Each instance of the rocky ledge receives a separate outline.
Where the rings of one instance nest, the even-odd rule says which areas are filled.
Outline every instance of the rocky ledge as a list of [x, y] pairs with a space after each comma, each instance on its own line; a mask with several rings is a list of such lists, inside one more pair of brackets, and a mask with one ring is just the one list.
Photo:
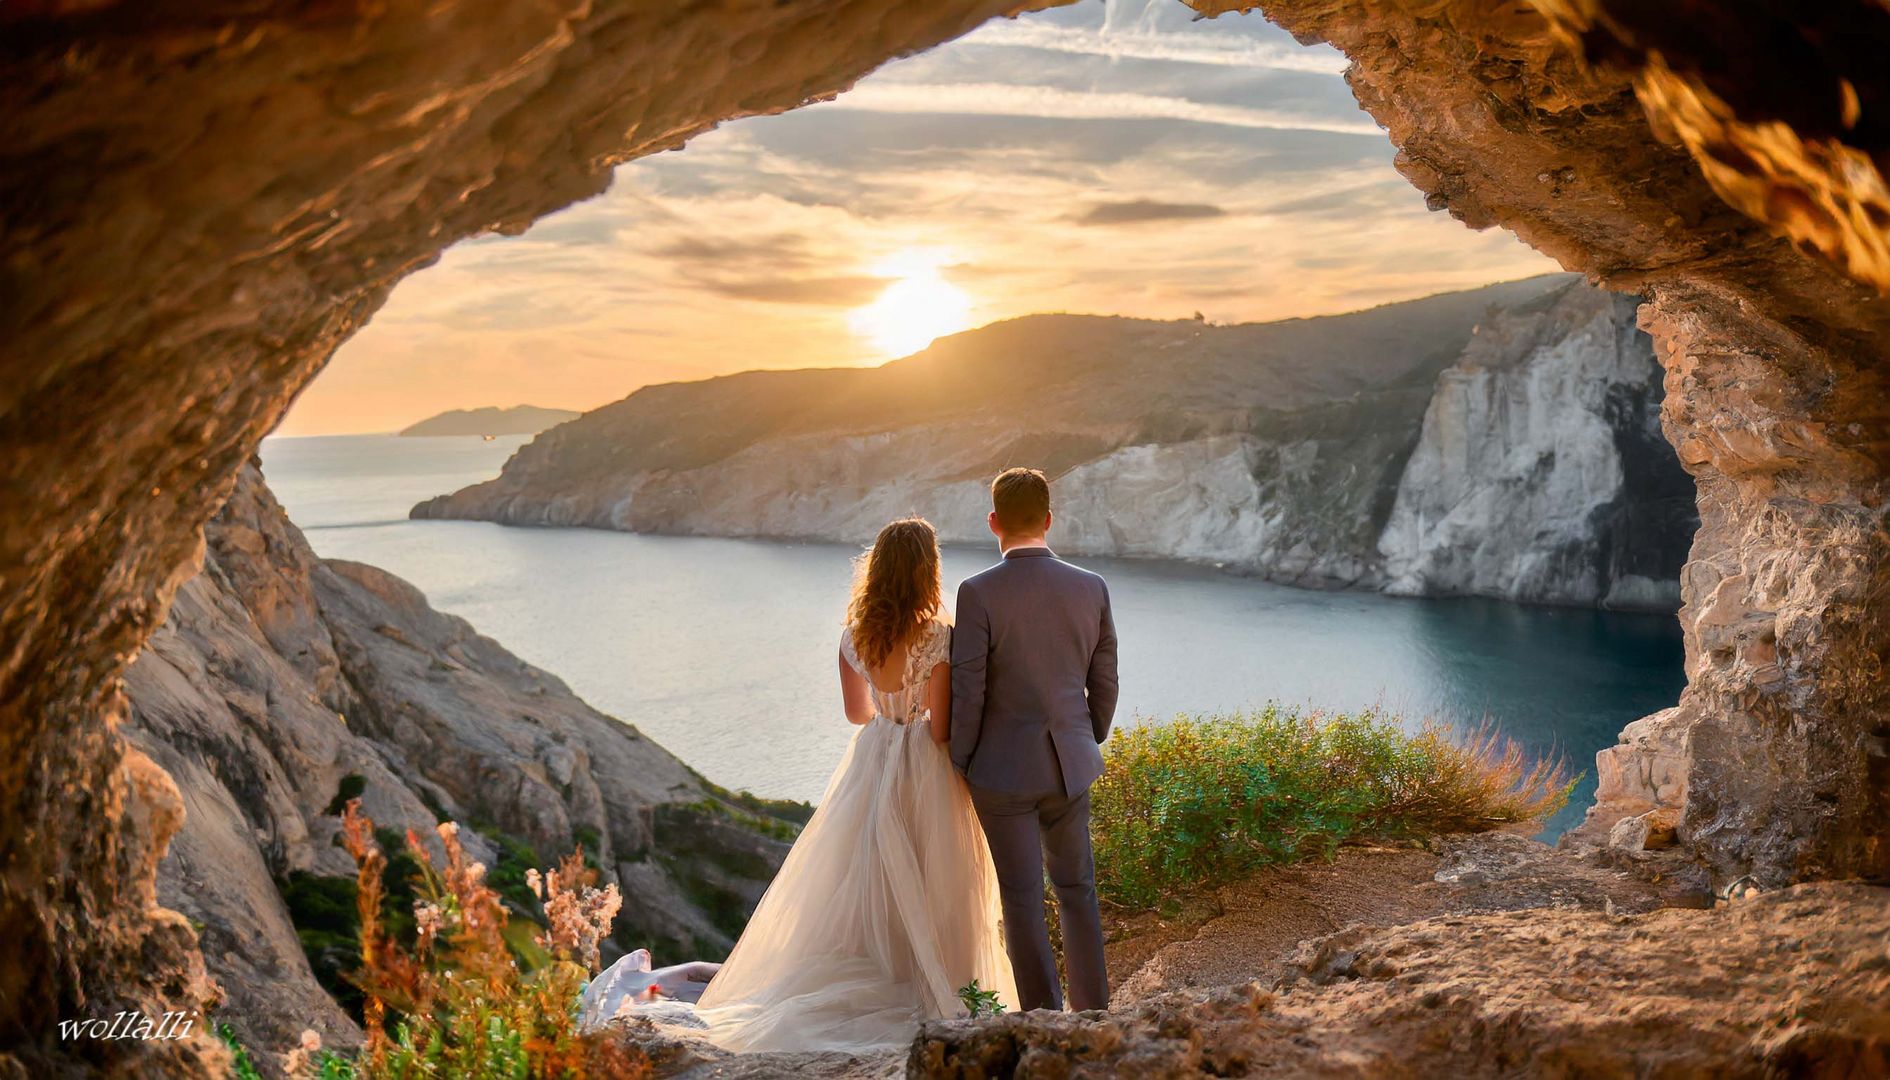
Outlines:
[[1285, 866], [1189, 899], [1160, 916], [1107, 916], [1113, 1003], [1108, 1012], [1026, 1014], [926, 1024], [912, 1045], [875, 1054], [725, 1054], [701, 1043], [686, 1029], [630, 1020], [622, 1032], [650, 1054], [660, 1077], [697, 1080], [801, 1075], [836, 1078], [1141, 1078], [1257, 1075], [1415, 1078], [1545, 1074], [1596, 1077], [1882, 1076], [1890, 1054], [1890, 890], [1857, 883], [1826, 883], [1717, 899], [1705, 890], [1702, 870], [1677, 849], [1633, 853], [1588, 845], [1555, 849], [1513, 834], [1487, 833], [1400, 847], [1342, 849], [1335, 861]]
[[220, 1013], [257, 1049], [291, 1047], [303, 1027], [315, 1028], [329, 1045], [350, 1046], [360, 1033], [324, 987], [350, 958], [324, 915], [355, 869], [336, 841], [344, 801], [357, 795], [390, 844], [408, 828], [428, 837], [437, 821], [458, 820], [467, 845], [499, 877], [550, 864], [580, 843], [627, 896], [617, 935], [622, 946], [651, 946], [660, 956], [724, 954], [787, 851], [794, 811], [722, 793], [633, 727], [589, 708], [551, 674], [526, 664], [458, 618], [435, 612], [413, 586], [372, 566], [317, 558], [251, 465], [207, 531], [205, 561], [126, 676], [132, 716], [125, 735], [171, 775], [184, 798], [185, 820], [159, 867], [158, 899], [191, 919], [224, 997]]
[[987, 478], [1002, 466], [1034, 463], [1054, 473], [1058, 487], [1058, 547], [1072, 554], [1190, 559], [1305, 586], [1356, 585], [1415, 595], [1478, 594], [1514, 600], [1672, 611], [1679, 603], [1678, 573], [1697, 522], [1692, 485], [1658, 427], [1662, 375], [1629, 300], [1559, 274], [1326, 318], [1231, 326], [1080, 316], [1030, 316], [958, 335], [883, 368], [763, 372], [648, 388], [542, 435], [511, 458], [498, 478], [415, 506], [413, 516], [665, 533], [865, 541], [891, 516], [922, 513], [951, 541], [982, 541]]
[[1382, 930], [1351, 929], [1306, 943], [1291, 958], [1287, 975], [1271, 987], [1251, 983], [1210, 992], [1178, 992], [1108, 1013], [1035, 1013], [928, 1025], [909, 1052], [908, 1075], [931, 1077], [1179, 1077], [1256, 1075], [1409, 1078], [1527, 1075], [1606, 1077], [1883, 1076], [1890, 1071], [1890, 890], [1851, 882], [1800, 885], [1712, 910], [1667, 909], [1631, 916], [1556, 908], [1447, 916]]

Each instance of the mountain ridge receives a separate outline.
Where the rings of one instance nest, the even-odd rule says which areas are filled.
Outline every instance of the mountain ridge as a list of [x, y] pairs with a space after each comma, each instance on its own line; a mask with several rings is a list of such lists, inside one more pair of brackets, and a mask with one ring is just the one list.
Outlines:
[[470, 409], [451, 409], [406, 426], [397, 433], [400, 437], [485, 436], [534, 434], [583, 415], [578, 411], [542, 407], [526, 404], [507, 407], [487, 406]]
[[[1535, 602], [1671, 609], [1690, 526], [1691, 484], [1657, 434], [1660, 372], [1628, 300], [1589, 288], [1574, 275], [1549, 275], [1332, 316], [1232, 325], [1077, 315], [1028, 315], [943, 339], [917, 354], [874, 368], [750, 372], [646, 388], [538, 437], [515, 453], [498, 478], [420, 503], [410, 516], [667, 533], [859, 541], [892, 515], [928, 515], [948, 542], [982, 536], [984, 480], [1005, 465], [1041, 466], [1057, 481], [1060, 551], [1207, 562], [1297, 585], [1369, 587], [1425, 595], [1465, 592]], [[1478, 525], [1458, 504], [1476, 504], [1493, 528], [1520, 524], [1480, 501], [1499, 491], [1512, 501], [1537, 485], [1551, 494], [1519, 503], [1542, 510], [1548, 526], [1492, 543], [1468, 536]], [[1407, 464], [1430, 440], [1429, 473], [1450, 477], [1453, 505], [1435, 505], [1404, 489]], [[1580, 385], [1590, 369], [1608, 386], [1571, 411], [1539, 396], [1536, 384]], [[1590, 517], [1622, 499], [1652, 500], [1659, 511], [1610, 517], [1636, 524], [1618, 529]], [[1482, 448], [1472, 473], [1457, 475], [1450, 447], [1465, 440]], [[1656, 549], [1645, 559], [1616, 550], [1629, 536]], [[1469, 546], [1468, 562], [1436, 545]], [[1399, 505], [1407, 507], [1394, 536], [1386, 532]]]

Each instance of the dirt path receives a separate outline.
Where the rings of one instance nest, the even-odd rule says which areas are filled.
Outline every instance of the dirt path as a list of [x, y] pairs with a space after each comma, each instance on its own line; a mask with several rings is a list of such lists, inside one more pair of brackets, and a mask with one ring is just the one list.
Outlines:
[[1270, 869], [1183, 904], [1180, 914], [1168, 918], [1146, 915], [1106, 919], [1112, 942], [1108, 947], [1113, 1007], [1124, 1007], [1167, 991], [1275, 982], [1300, 943], [1354, 926], [1393, 927], [1444, 914], [1536, 908], [1587, 909], [1626, 914], [1668, 906], [1697, 906], [1705, 897], [1689, 894], [1681, 881], [1658, 882], [1591, 857], [1576, 857], [1514, 835], [1496, 833], [1443, 839], [1428, 849], [1411, 846], [1345, 848], [1332, 863], [1314, 862]]
[[1268, 870], [1195, 901], [1181, 916], [1164, 920], [1149, 915], [1111, 920], [1112, 943], [1107, 948], [1114, 1008], [1166, 991], [1190, 987], [1226, 986], [1249, 981], [1271, 982], [1298, 943], [1358, 924], [1391, 927], [1441, 913], [1446, 902], [1441, 890], [1431, 887], [1441, 856], [1420, 849], [1346, 848], [1333, 863], [1310, 863]]

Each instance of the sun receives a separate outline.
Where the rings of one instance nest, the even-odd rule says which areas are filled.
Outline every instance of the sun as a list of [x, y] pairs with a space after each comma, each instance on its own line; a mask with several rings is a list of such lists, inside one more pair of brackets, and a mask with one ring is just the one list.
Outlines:
[[875, 272], [895, 279], [870, 303], [854, 311], [849, 318], [850, 330], [887, 358], [903, 357], [925, 348], [938, 337], [960, 332], [970, 326], [971, 296], [942, 278], [939, 267], [944, 260], [940, 252], [923, 249], [906, 249], [877, 264]]

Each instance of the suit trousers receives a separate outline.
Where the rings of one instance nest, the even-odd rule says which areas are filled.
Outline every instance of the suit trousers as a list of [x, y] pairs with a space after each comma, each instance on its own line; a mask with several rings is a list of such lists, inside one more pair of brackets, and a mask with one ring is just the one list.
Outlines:
[[971, 798], [993, 857], [999, 886], [1006, 946], [1013, 969], [1022, 1009], [1062, 1008], [1063, 1000], [1044, 913], [1043, 882], [1046, 868], [1059, 905], [1060, 925], [1071, 1006], [1077, 1010], [1102, 1009], [1108, 1006], [1108, 991], [1090, 837], [1090, 803], [1087, 789], [1072, 797], [1059, 791], [1034, 794], [999, 792], [970, 785]]

